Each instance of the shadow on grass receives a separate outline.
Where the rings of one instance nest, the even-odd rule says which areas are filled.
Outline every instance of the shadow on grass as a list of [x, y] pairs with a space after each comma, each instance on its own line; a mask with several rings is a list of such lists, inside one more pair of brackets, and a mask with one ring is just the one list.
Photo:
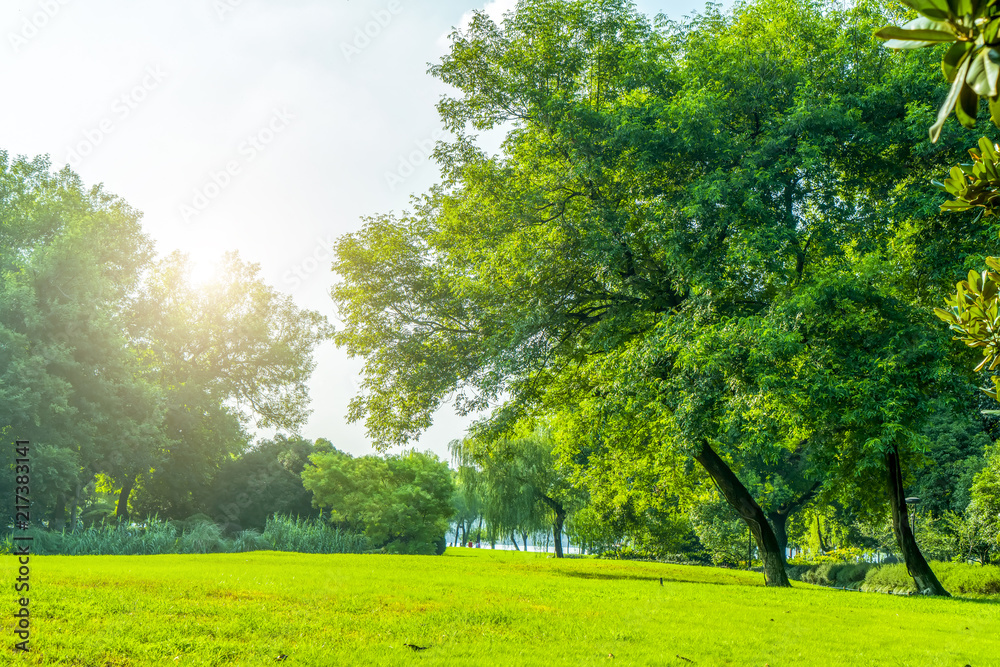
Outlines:
[[[554, 571], [553, 574], [584, 579], [601, 580], [625, 580], [659, 582], [661, 576], [648, 574], [614, 573], [570, 571]], [[681, 578], [672, 576], [663, 578], [664, 585], [671, 583], [680, 583], [701, 584], [723, 586], [741, 585], [746, 586], [757, 586], [757, 583], [735, 577], [730, 581], [707, 581], [695, 578]]]
[[[646, 574], [611, 573], [568, 571], [557, 571], [552, 574], [583, 579], [611, 581], [619, 580], [659, 582], [660, 577]], [[669, 578], [663, 577], [664, 585], [672, 583], [682, 583], [719, 586], [741, 586], [764, 587], [763, 582], [756, 582], [742, 579], [735, 576], [729, 581], [707, 581], [695, 578], [679, 578], [675, 576]], [[952, 597], [922, 596], [917, 595], [905, 596], [895, 596], [915, 600], [952, 601], [963, 603], [983, 604], [993, 606], [1000, 605], [1000, 598], [983, 598], [965, 597], [955, 593]], [[861, 591], [805, 583], [794, 579], [792, 588], [802, 590], [822, 590], [846, 592], [864, 595], [887, 595], [889, 594]]]

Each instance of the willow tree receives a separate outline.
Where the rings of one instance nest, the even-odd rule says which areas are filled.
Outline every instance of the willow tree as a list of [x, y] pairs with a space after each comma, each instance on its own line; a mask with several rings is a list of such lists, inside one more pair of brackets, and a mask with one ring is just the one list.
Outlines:
[[482, 514], [492, 535], [522, 534], [533, 533], [547, 525], [551, 527], [556, 558], [563, 557], [562, 543], [564, 528], [569, 514], [583, 499], [582, 493], [571, 484], [569, 471], [559, 466], [554, 450], [555, 444], [550, 434], [544, 430], [535, 430], [515, 437], [486, 443], [471, 439], [453, 441], [450, 445], [452, 455], [466, 474], [465, 481], [474, 485], [474, 491], [482, 503]]
[[[758, 546], [769, 585], [788, 586], [778, 541], [763, 509], [734, 470], [742, 449], [760, 446], [756, 425], [737, 420], [740, 397], [757, 392], [755, 377], [739, 379], [747, 389], [735, 395], [732, 368], [712, 339], [747, 318], [764, 318], [831, 267], [845, 267], [885, 248], [895, 225], [926, 203], [927, 186], [896, 187], [907, 174], [952, 158], [914, 130], [913, 114], [936, 102], [942, 86], [923, 69], [880, 48], [870, 34], [891, 19], [872, 1], [844, 9], [837, 4], [775, 0], [739, 4], [728, 14], [714, 6], [685, 24], [643, 18], [630, 4], [608, 0], [524, 0], [498, 25], [482, 12], [452, 38], [451, 51], [429, 71], [456, 91], [438, 104], [442, 120], [456, 138], [435, 151], [444, 179], [402, 215], [380, 214], [337, 242], [334, 270], [342, 277], [332, 292], [345, 323], [334, 338], [349, 354], [366, 358], [361, 392], [351, 403], [350, 419], [365, 419], [371, 439], [382, 448], [405, 444], [429, 426], [435, 412], [451, 395], [459, 412], [491, 411], [474, 432], [481, 440], [503, 439], [518, 422], [550, 410], [554, 392], [572, 400], [610, 401], [613, 395], [648, 424], [648, 445], [702, 467], [746, 523]], [[791, 424], [762, 445], [775, 454], [792, 450], [801, 439]], [[507, 135], [497, 155], [485, 152], [470, 131], [502, 130]], [[842, 441], [831, 435], [823, 440], [834, 448]], [[884, 446], [910, 446], [903, 437]], [[579, 372], [601, 362], [601, 372]], [[629, 391], [649, 400], [638, 404]]]

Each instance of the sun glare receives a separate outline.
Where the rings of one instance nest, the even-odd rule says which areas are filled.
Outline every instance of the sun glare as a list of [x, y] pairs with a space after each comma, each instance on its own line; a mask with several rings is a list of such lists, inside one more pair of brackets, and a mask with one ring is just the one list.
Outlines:
[[192, 286], [199, 288], [204, 287], [218, 280], [220, 267], [218, 261], [210, 259], [191, 257], [188, 270], [188, 277]]

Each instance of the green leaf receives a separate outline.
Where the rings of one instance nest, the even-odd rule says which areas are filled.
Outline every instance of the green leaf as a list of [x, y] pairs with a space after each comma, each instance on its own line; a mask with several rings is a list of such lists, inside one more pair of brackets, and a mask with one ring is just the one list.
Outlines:
[[[997, 38], [998, 33], [1000, 33], [1000, 19], [992, 19], [983, 32], [984, 44], [991, 45], [995, 43]], [[991, 59], [1000, 60], [1000, 54], [994, 49], [989, 49]]]
[[903, 49], [918, 48], [939, 43], [953, 42], [957, 39], [949, 24], [944, 22], [921, 17], [913, 20], [901, 27], [891, 26], [886, 27], [875, 33], [876, 37], [887, 40], [885, 44], [886, 48]]
[[958, 16], [965, 16], [973, 13], [973, 9], [971, 0], [949, 0], [948, 4], [951, 11]]
[[[966, 77], [966, 82], [978, 96], [987, 97], [996, 95], [996, 74], [1000, 69], [996, 64], [991, 62], [986, 54], [986, 50], [981, 49], [972, 59], [968, 73]], [[978, 108], [978, 99], [976, 104]]]
[[934, 308], [934, 313], [942, 320], [950, 324], [953, 323], [957, 323], [957, 319], [953, 313], [949, 311], [939, 308]]
[[[958, 102], [955, 108], [957, 117], [959, 121], [965, 128], [970, 129], [974, 128], [976, 124], [976, 118], [978, 114], [979, 96], [973, 89], [967, 85], [961, 86]], [[972, 63], [978, 63], [982, 59], [976, 58]], [[970, 65], [969, 70], [973, 68]]]
[[997, 284], [989, 280], [985, 280], [984, 283], [985, 283], [982, 289], [982, 295], [984, 299], [988, 301], [994, 299], [997, 295], [998, 291]]
[[946, 78], [949, 82], [953, 82], [957, 71], [963, 60], [974, 46], [970, 42], [958, 41], [949, 48], [942, 60], [942, 70]]
[[989, 98], [989, 107], [991, 116], [991, 120], [996, 126], [1000, 127], [1000, 96], [999, 96]]
[[969, 65], [969, 59], [965, 59], [959, 70], [956, 74], [956, 78], [952, 85], [947, 98], [939, 110], [937, 119], [933, 126], [929, 129], [930, 140], [935, 143], [940, 136], [940, 132], [952, 109], [958, 100], [961, 89], [965, 86], [964, 81]]
[[943, 20], [951, 17], [952, 15], [947, 3], [943, 0], [900, 0], [901, 3], [913, 9], [930, 18], [934, 18]]
[[1000, 78], [1000, 65], [989, 56], [990, 50], [984, 50], [982, 57], [987, 79], [990, 86], [988, 95], [984, 95], [984, 97], [996, 97], [998, 93], [998, 78]]

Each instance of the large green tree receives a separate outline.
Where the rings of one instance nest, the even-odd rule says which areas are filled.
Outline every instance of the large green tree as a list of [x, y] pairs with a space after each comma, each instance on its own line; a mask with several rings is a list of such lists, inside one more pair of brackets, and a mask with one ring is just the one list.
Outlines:
[[[54, 528], [65, 524], [67, 504], [73, 521], [83, 488], [99, 472], [116, 478], [132, 465], [149, 465], [162, 442], [163, 391], [143, 376], [141, 360], [125, 335], [129, 309], [152, 252], [152, 245], [139, 226], [139, 213], [99, 187], [87, 189], [69, 169], [53, 175], [47, 160], [10, 159], [0, 151], [0, 430], [6, 440], [27, 439], [36, 442], [41, 484], [35, 494], [35, 520], [47, 515]], [[4, 460], [9, 460], [9, 448], [4, 448]]]
[[[907, 178], [916, 170], [937, 168], [956, 155], [954, 142], [931, 146], [921, 125], [942, 92], [940, 82], [919, 65], [884, 50], [870, 37], [889, 17], [880, 3], [833, 4], [774, 0], [739, 4], [729, 13], [713, 7], [684, 24], [647, 21], [628, 4], [608, 0], [522, 1], [500, 26], [478, 13], [432, 73], [458, 91], [438, 105], [443, 121], [457, 138], [436, 150], [445, 180], [414, 204], [413, 213], [371, 217], [362, 230], [339, 240], [334, 268], [342, 278], [333, 293], [345, 321], [335, 340], [366, 361], [362, 391], [352, 404], [351, 418], [365, 420], [374, 442], [386, 447], [415, 438], [450, 394], [461, 413], [497, 407], [475, 432], [482, 439], [504, 438], [522, 418], [589, 400], [645, 431], [644, 445], [700, 464], [747, 525], [759, 547], [769, 585], [787, 585], [780, 546], [764, 510], [738, 475], [741, 453], [751, 447], [765, 461], [787, 456], [807, 437], [833, 462], [839, 447], [863, 456], [867, 471], [885, 483], [898, 524], [898, 462], [916, 447], [921, 410], [912, 386], [890, 395], [861, 391], [860, 410], [837, 410], [835, 391], [810, 402], [805, 380], [822, 376], [822, 368], [803, 368], [783, 387], [767, 369], [805, 363], [812, 345], [795, 305], [836, 302], [866, 313], [867, 323], [896, 322], [901, 329], [874, 347], [864, 337], [818, 341], [825, 350], [846, 349], [878, 373], [885, 356], [902, 355], [896, 335], [920, 324], [876, 312], [884, 305], [903, 313], [893, 294], [871, 298], [857, 284], [834, 293], [844, 280], [883, 280], [900, 267], [873, 263], [908, 219], [928, 209], [929, 184]], [[502, 128], [507, 133], [500, 154], [488, 155], [467, 132]], [[835, 338], [846, 331], [826, 321], [828, 312], [813, 306], [811, 331]], [[826, 374], [840, 389], [865, 380], [844, 364]], [[782, 392], [795, 390], [804, 402], [784, 406]], [[740, 417], [752, 400], [754, 420]], [[888, 386], [895, 375], [887, 373], [875, 385]], [[912, 552], [912, 534], [899, 536]]]
[[235, 252], [224, 255], [214, 280], [202, 285], [192, 284], [188, 257], [174, 252], [153, 265], [133, 306], [129, 330], [133, 346], [139, 350], [145, 363], [145, 375], [166, 392], [165, 434], [169, 441], [151, 464], [137, 460], [122, 478], [117, 514], [127, 516], [130, 493], [138, 481], [145, 497], [140, 506], [176, 519], [204, 509], [195, 506], [225, 461], [248, 446], [247, 429], [274, 427], [295, 433], [309, 416], [307, 382], [315, 366], [312, 350], [330, 334], [326, 319], [317, 312], [299, 309], [288, 296], [282, 295], [261, 281], [258, 266], [241, 260]]

